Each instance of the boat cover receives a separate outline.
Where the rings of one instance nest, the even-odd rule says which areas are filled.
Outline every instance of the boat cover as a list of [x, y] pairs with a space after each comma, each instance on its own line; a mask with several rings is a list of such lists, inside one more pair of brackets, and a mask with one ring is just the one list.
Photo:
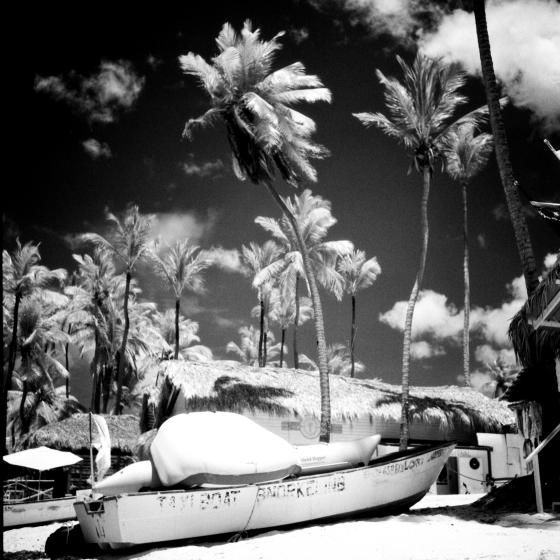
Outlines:
[[136, 462], [126, 466], [117, 472], [94, 485], [94, 491], [107, 495], [113, 495], [138, 492], [142, 488], [156, 489], [161, 487], [161, 482], [150, 460], [145, 460]]
[[150, 449], [152, 460], [163, 486], [212, 484], [227, 485], [253, 483], [282, 479], [299, 471], [297, 452], [290, 443], [247, 418], [238, 414], [226, 412], [195, 412], [175, 415], [163, 423], [154, 439]]

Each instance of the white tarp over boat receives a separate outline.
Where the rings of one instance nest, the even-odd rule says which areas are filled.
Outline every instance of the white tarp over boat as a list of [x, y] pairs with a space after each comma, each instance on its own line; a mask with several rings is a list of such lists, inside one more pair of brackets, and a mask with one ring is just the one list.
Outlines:
[[70, 452], [59, 451], [45, 446], [26, 450], [3, 456], [4, 461], [13, 465], [33, 469], [39, 471], [44, 471], [77, 463], [82, 460], [82, 458]]
[[299, 471], [297, 453], [291, 444], [242, 415], [226, 412], [194, 412], [173, 416], [162, 424], [150, 448], [152, 460], [163, 486], [172, 486], [180, 483], [185, 485], [210, 484], [240, 484], [270, 480], [279, 480]]

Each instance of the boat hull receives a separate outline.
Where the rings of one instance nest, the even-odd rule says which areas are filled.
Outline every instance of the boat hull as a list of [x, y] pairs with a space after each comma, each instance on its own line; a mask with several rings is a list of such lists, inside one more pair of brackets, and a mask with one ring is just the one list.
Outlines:
[[76, 496], [71, 497], [31, 502], [25, 502], [14, 504], [5, 504], [3, 507], [3, 526], [10, 529], [25, 526], [52, 523], [50, 522], [71, 520], [76, 518], [76, 513], [74, 507]]
[[159, 492], [147, 492], [104, 497], [100, 499], [77, 502], [74, 506], [86, 541], [105, 547], [118, 548], [142, 544], [187, 539], [277, 527], [365, 514], [385, 514], [405, 510], [423, 497], [435, 480], [453, 449], [455, 444], [444, 445], [392, 454], [371, 462], [368, 466], [302, 477], [278, 482], [214, 489], [174, 490]]

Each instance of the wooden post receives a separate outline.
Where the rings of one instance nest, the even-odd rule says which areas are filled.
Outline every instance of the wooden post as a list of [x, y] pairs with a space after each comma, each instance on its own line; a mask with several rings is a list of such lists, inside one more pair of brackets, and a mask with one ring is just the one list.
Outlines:
[[94, 476], [93, 454], [92, 443], [92, 414], [90, 410], [89, 415], [89, 432], [90, 454], [90, 478], [91, 482], [92, 494], [93, 494]]
[[539, 463], [539, 458], [537, 453], [533, 461], [533, 470], [534, 482], [536, 499], [537, 513], [543, 513], [544, 511], [541, 485]]

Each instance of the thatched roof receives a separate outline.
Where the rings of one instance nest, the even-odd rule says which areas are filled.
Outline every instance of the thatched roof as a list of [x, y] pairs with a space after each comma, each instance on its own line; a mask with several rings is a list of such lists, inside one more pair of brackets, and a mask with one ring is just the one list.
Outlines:
[[525, 366], [534, 365], [539, 362], [541, 357], [554, 356], [560, 359], [560, 253], [556, 264], [536, 289], [519, 312], [512, 319], [508, 333], [519, 361]]
[[[25, 447], [30, 448], [44, 445], [56, 449], [77, 452], [84, 452], [89, 451], [90, 442], [89, 437], [89, 414], [79, 413], [61, 421], [49, 424], [34, 432], [24, 443]], [[139, 434], [139, 422], [137, 417], [132, 415], [122, 415], [118, 416], [104, 415], [110, 434], [112, 451], [123, 454], [132, 454]], [[94, 442], [97, 436], [95, 425], [93, 425], [92, 431]]]
[[[160, 379], [167, 378], [173, 387], [179, 388], [186, 401], [188, 411], [207, 410], [221, 410], [239, 412], [248, 409], [282, 416], [295, 415], [300, 416], [320, 414], [320, 399], [318, 373], [300, 370], [250, 367], [230, 362], [209, 362], [203, 363], [170, 361], [161, 365]], [[457, 429], [472, 432], [480, 431], [487, 432], [515, 431], [515, 417], [505, 403], [491, 399], [471, 389], [454, 386], [410, 387], [410, 422], [436, 424], [443, 430]], [[332, 421], [350, 420], [369, 416], [371, 421], [400, 422], [401, 410], [401, 386], [391, 385], [375, 379], [354, 379], [331, 375], [330, 382]], [[158, 404], [169, 395], [165, 382], [160, 382], [150, 397], [151, 402]]]

